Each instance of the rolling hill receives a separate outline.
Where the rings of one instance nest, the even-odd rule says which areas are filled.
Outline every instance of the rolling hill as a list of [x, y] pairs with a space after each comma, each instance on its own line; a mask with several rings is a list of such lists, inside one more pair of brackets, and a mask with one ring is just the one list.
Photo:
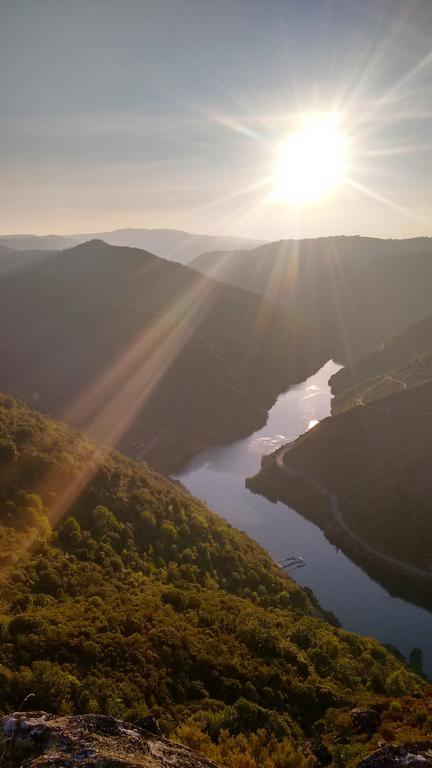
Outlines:
[[3, 277], [0, 283], [1, 360], [0, 387], [49, 414], [64, 418], [102, 441], [118, 445], [131, 455], [169, 470], [179, 467], [205, 446], [226, 442], [246, 434], [265, 423], [266, 413], [279, 393], [323, 361], [309, 355], [307, 331], [278, 308], [254, 294], [227, 286], [182, 266], [137, 249], [113, 247], [99, 240], [45, 257]]
[[429, 314], [432, 298], [432, 242], [430, 238], [416, 238], [409, 240], [383, 240], [372, 238], [343, 236], [294, 241], [284, 240], [259, 247], [251, 251], [217, 252], [203, 254], [191, 263], [194, 268], [228, 283], [254, 291], [274, 301], [300, 319], [309, 323], [314, 331], [317, 345], [327, 350], [327, 355], [345, 363], [351, 362], [380, 344], [387, 338]]
[[[62, 714], [90, 712], [127, 719], [139, 725], [150, 712], [158, 718], [164, 731], [210, 755], [228, 768], [239, 766], [238, 755], [248, 755], [248, 767], [317, 766], [313, 752], [335, 765], [354, 765], [380, 739], [380, 727], [389, 739], [420, 738], [431, 725], [420, 715], [430, 696], [424, 682], [410, 671], [399, 658], [373, 640], [348, 633], [328, 623], [312, 595], [298, 587], [256, 543], [223, 521], [177, 484], [118, 454], [99, 447], [67, 426], [40, 415], [7, 396], [0, 396], [0, 538], [2, 542], [0, 625], [0, 711], [11, 712], [31, 693], [33, 708]], [[373, 727], [365, 729], [352, 706], [373, 709]]]

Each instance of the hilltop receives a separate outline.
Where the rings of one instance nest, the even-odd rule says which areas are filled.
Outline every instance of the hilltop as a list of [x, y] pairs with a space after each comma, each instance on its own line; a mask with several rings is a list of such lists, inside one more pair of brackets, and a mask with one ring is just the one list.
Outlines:
[[113, 443], [135, 458], [145, 458], [165, 471], [177, 469], [204, 447], [236, 439], [260, 427], [278, 394], [290, 384], [302, 379], [318, 360], [310, 351], [306, 329], [268, 301], [249, 292], [227, 286], [188, 268], [138, 249], [114, 247], [97, 240], [51, 255], [46, 254], [0, 279], [0, 321], [3, 331], [0, 341], [1, 366], [0, 387], [47, 413], [68, 420], [102, 441]]

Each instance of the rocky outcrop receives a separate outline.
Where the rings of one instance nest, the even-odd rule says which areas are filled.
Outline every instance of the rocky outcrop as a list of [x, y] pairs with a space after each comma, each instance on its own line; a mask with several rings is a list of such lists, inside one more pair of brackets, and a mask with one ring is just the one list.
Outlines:
[[432, 741], [427, 741], [423, 742], [414, 742], [400, 746], [388, 745], [384, 746], [364, 759], [359, 763], [358, 768], [432, 768]]
[[152, 721], [149, 725], [149, 731], [108, 716], [100, 715], [55, 716], [42, 712], [13, 713], [0, 720], [0, 763], [5, 766], [28, 768], [216, 768], [215, 764], [201, 757], [188, 748], [169, 740], [154, 732], [158, 729]]

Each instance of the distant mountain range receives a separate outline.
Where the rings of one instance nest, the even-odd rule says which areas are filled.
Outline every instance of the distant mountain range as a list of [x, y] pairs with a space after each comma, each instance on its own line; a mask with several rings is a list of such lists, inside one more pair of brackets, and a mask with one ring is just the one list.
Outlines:
[[11, 250], [61, 250], [77, 244], [77, 242], [73, 237], [53, 235], [42, 236], [30, 234], [14, 234], [0, 236], [0, 247], [5, 247]]
[[194, 234], [179, 230], [169, 229], [126, 228], [113, 231], [62, 236], [56, 235], [41, 236], [29, 234], [0, 236], [0, 245], [15, 250], [62, 250], [93, 239], [101, 239], [110, 244], [140, 248], [154, 253], [160, 257], [186, 264], [203, 252], [216, 249], [227, 250], [253, 248], [264, 242], [243, 238]]
[[216, 252], [203, 254], [190, 263], [192, 267], [230, 284], [260, 293], [309, 324], [315, 332], [317, 344], [326, 346], [328, 354], [343, 362], [350, 362], [382, 343], [385, 339], [428, 314], [432, 305], [432, 238], [416, 238], [408, 240], [382, 240], [374, 238], [340, 236], [305, 240], [284, 240], [264, 245], [250, 251], [240, 250], [228, 253]]
[[179, 467], [205, 446], [226, 442], [248, 434], [264, 424], [269, 406], [286, 386], [302, 379], [319, 360], [310, 360], [307, 330], [294, 322], [279, 308], [255, 294], [220, 283], [193, 270], [137, 249], [116, 247], [97, 240], [58, 253], [25, 252], [31, 262], [3, 274], [0, 284], [1, 359], [0, 388], [49, 414], [64, 418], [103, 441], [115, 443], [130, 455], [169, 471]]

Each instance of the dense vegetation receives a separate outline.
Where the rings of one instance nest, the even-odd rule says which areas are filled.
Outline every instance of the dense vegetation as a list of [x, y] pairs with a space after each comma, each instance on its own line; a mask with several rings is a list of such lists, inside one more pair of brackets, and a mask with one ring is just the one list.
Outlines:
[[88, 431], [100, 441], [115, 442], [125, 452], [166, 470], [178, 468], [203, 447], [245, 435], [264, 424], [268, 408], [287, 385], [303, 378], [310, 370], [306, 333], [277, 307], [251, 293], [223, 285], [192, 270], [136, 249], [110, 246], [100, 241], [94, 241], [57, 254], [27, 255], [31, 263], [0, 279], [1, 360], [0, 387], [10, 394]]
[[[406, 736], [406, 731], [430, 728], [427, 715], [414, 715], [422, 709], [420, 700], [394, 710], [393, 698], [420, 691], [424, 685], [394, 654], [374, 641], [345, 632], [317, 617], [321, 612], [311, 596], [292, 582], [258, 545], [216, 516], [176, 484], [116, 453], [99, 448], [67, 427], [49, 420], [6, 396], [0, 399], [0, 506], [1, 524], [0, 705], [3, 712], [17, 707], [26, 696], [34, 694], [32, 706], [59, 712], [103, 712], [138, 722], [150, 710], [159, 717], [164, 729], [216, 758], [230, 768], [307, 768], [315, 764], [304, 735], [326, 740], [333, 752], [335, 765], [349, 765], [350, 759], [368, 750], [371, 737], [353, 730], [348, 711], [354, 704], [379, 707], [387, 734]], [[337, 735], [350, 732], [353, 744], [334, 744]]]
[[361, 237], [328, 237], [306, 240], [284, 240], [259, 247], [251, 251], [217, 252], [200, 255], [191, 265], [207, 274], [237, 286], [250, 289], [267, 297], [310, 325], [314, 333], [317, 352], [324, 349], [328, 357], [333, 357], [346, 363], [367, 352], [392, 334], [402, 331], [409, 324], [419, 320], [430, 311], [432, 295], [432, 243], [430, 238], [416, 238], [409, 240], [385, 240]]

